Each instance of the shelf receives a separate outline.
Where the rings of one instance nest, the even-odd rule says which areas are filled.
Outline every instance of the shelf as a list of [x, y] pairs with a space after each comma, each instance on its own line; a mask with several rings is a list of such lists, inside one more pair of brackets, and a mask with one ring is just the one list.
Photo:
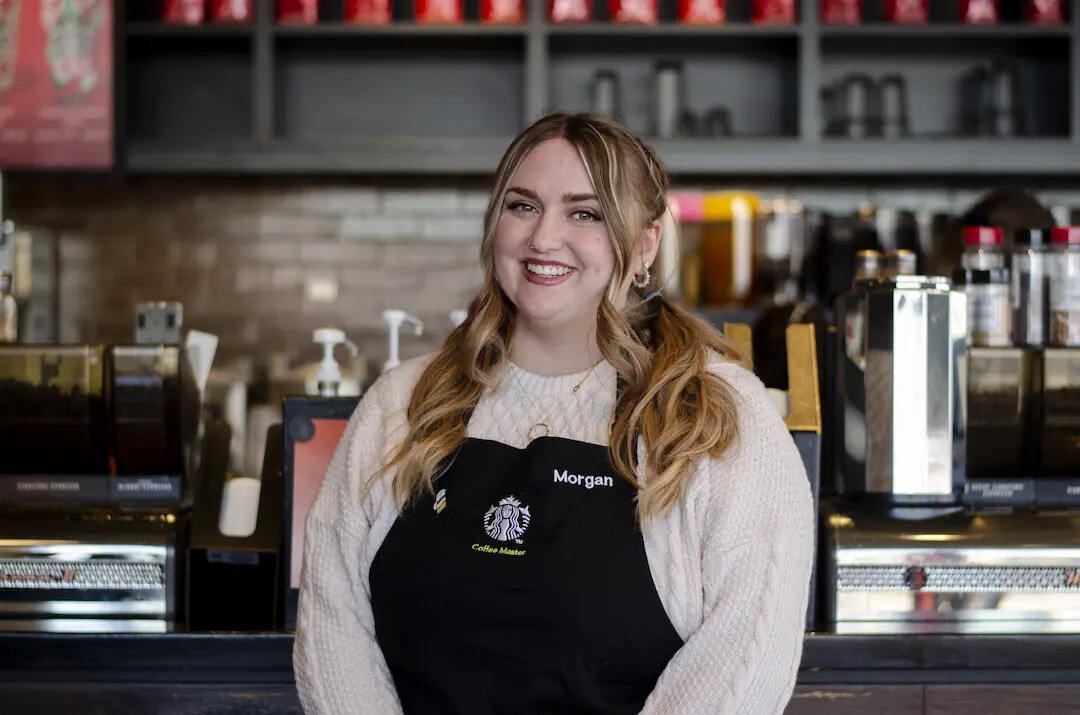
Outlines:
[[[1080, 178], [1080, 25], [958, 25], [946, 9], [925, 26], [880, 23], [881, 3], [867, 3], [869, 23], [860, 25], [754, 24], [749, 19], [750, 0], [729, 3], [729, 23], [704, 26], [677, 23], [675, 0], [661, 0], [659, 25], [609, 23], [607, 0], [595, 3], [593, 23], [549, 23], [544, 0], [529, 0], [530, 20], [526, 24], [494, 25], [479, 22], [477, 2], [466, 3], [466, 22], [458, 25], [418, 25], [407, 11], [389, 26], [358, 25], [342, 21], [340, 0], [328, 1], [319, 25], [273, 24], [273, 7], [261, 8], [256, 23], [187, 26], [161, 23], [157, 3], [128, 3], [121, 23], [122, 85], [120, 156], [134, 173], [453, 175], [491, 176], [514, 133], [546, 109], [585, 110], [592, 106], [591, 87], [597, 72], [610, 69], [619, 77], [621, 118], [632, 128], [647, 133], [652, 125], [651, 99], [657, 61], [676, 60], [685, 67], [685, 108], [699, 117], [722, 105], [729, 109], [734, 138], [689, 138], [654, 142], [673, 175], [738, 179], [994, 177]], [[821, 139], [820, 89], [857, 72], [879, 77], [900, 72], [906, 81], [911, 139], [901, 141]], [[960, 80], [988, 60], [1005, 60], [1018, 70], [1015, 102], [1024, 110], [1028, 139], [955, 138], [964, 124]]]
[[932, 37], [965, 40], [971, 38], [1013, 39], [1054, 38], [1070, 38], [1071, 28], [1067, 25], [1028, 25], [1024, 24], [980, 25], [945, 24], [907, 25], [881, 24], [844, 25], [822, 25], [820, 31], [821, 38], [850, 37], [887, 38], [915, 38]]
[[253, 108], [251, 41], [236, 41], [235, 36], [215, 33], [197, 33], [181, 39], [177, 35], [132, 37], [126, 45], [124, 76], [126, 99], [124, 104], [125, 128], [129, 139], [175, 144], [196, 140], [234, 141], [249, 135]]
[[[1062, 140], [958, 140], [860, 141], [828, 140], [818, 144], [782, 139], [686, 140], [652, 141], [672, 174], [772, 177], [811, 176], [1003, 176], [1024, 175], [1080, 177], [1080, 144]], [[136, 173], [173, 173], [196, 172], [253, 174], [272, 173], [309, 174], [359, 173], [370, 174], [492, 175], [510, 140], [510, 136], [493, 138], [392, 137], [367, 140], [320, 141], [278, 140], [263, 144], [242, 141], [170, 146], [157, 142], [132, 142], [127, 155], [128, 169]]]
[[214, 24], [192, 25], [173, 24], [157, 22], [132, 22], [124, 25], [123, 33], [128, 37], [137, 38], [204, 38], [208, 37], [217, 38], [227, 37], [244, 38], [251, 38], [254, 34], [254, 27], [250, 25], [230, 24]]
[[360, 37], [364, 38], [377, 37], [420, 38], [432, 37], [443, 38], [500, 37], [522, 37], [528, 32], [525, 25], [484, 24], [475, 22], [458, 25], [428, 25], [399, 22], [387, 25], [365, 25], [341, 23], [332, 23], [313, 25], [278, 25], [273, 28], [273, 34], [280, 38], [334, 37], [339, 38]]
[[834, 176], [999, 175], [1080, 176], [1080, 144], [1064, 140], [947, 140], [870, 141], [824, 140], [820, 143], [735, 140], [677, 140], [654, 143], [672, 173], [696, 174], [720, 173], [741, 175], [792, 176], [830, 175]]
[[375, 139], [330, 141], [276, 140], [266, 143], [242, 141], [170, 146], [155, 142], [131, 142], [127, 156], [127, 169], [137, 173], [216, 173], [235, 174], [308, 173], [429, 174], [433, 175], [462, 174], [493, 174], [512, 137], [500, 138], [391, 137]]
[[359, 42], [350, 37], [305, 35], [278, 38], [274, 44], [273, 93], [273, 137], [286, 141], [319, 141], [326, 144], [370, 137], [369, 145], [384, 136], [481, 138], [515, 134], [521, 127], [524, 103], [524, 38], [498, 34], [468, 38], [460, 35], [394, 37], [383, 35]]
[[630, 37], [634, 38], [651, 37], [788, 37], [793, 38], [800, 35], [800, 27], [795, 25], [735, 23], [715, 25], [694, 25], [674, 23], [662, 23], [654, 25], [602, 23], [587, 23], [575, 24], [546, 24], [546, 32], [553, 37], [565, 36], [570, 37]]

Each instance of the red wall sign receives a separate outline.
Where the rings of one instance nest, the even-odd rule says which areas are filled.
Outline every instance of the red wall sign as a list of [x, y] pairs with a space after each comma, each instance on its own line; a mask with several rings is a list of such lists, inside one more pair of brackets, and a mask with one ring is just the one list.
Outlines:
[[0, 165], [11, 168], [90, 169], [112, 168], [114, 159], [113, 78], [113, 0], [0, 0]]

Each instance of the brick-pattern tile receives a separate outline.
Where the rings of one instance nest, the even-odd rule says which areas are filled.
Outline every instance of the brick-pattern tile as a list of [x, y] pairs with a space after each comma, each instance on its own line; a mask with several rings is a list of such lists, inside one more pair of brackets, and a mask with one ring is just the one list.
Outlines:
[[394, 189], [385, 192], [383, 198], [383, 211], [385, 215], [394, 216], [453, 216], [461, 210], [461, 193], [455, 189], [430, 189], [426, 190]]
[[[312, 329], [331, 324], [345, 329], [369, 362], [371, 375], [377, 374], [386, 358], [386, 329], [380, 313], [387, 308], [405, 309], [425, 322], [424, 336], [402, 335], [401, 354], [405, 359], [437, 348], [449, 331], [449, 310], [464, 306], [481, 280], [478, 258], [487, 191], [473, 188], [385, 188], [333, 180], [233, 180], [168, 177], [103, 183], [37, 177], [15, 182], [10, 195], [10, 212], [15, 221], [60, 232], [60, 337], [66, 341], [130, 341], [135, 304], [141, 300], [178, 300], [184, 304], [186, 326], [218, 334], [220, 359], [250, 356], [261, 362], [272, 352], [285, 352], [295, 359], [318, 360], [318, 348], [311, 342]], [[336, 285], [336, 294], [311, 295], [311, 289]]]

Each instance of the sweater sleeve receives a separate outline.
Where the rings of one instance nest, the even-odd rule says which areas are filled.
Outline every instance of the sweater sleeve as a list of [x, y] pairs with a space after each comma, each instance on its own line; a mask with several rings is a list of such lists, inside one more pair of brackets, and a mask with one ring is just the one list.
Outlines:
[[740, 436], [734, 451], [722, 459], [703, 461], [695, 478], [704, 479], [708, 495], [700, 509], [703, 622], [668, 664], [642, 711], [670, 715], [711, 714], [770, 715], [783, 713], [792, 695], [801, 657], [815, 540], [812, 495], [803, 463], [784, 422], [771, 403], [762, 383], [750, 372], [729, 363], [715, 369], [738, 393]]
[[333, 455], [307, 519], [293, 661], [297, 689], [303, 709], [308, 715], [391, 714], [401, 711], [392, 679], [375, 637], [374, 620], [366, 580], [367, 541], [377, 512], [372, 505], [372, 489], [363, 494], [362, 483], [379, 468], [387, 437], [389, 375], [382, 376], [360, 400]]

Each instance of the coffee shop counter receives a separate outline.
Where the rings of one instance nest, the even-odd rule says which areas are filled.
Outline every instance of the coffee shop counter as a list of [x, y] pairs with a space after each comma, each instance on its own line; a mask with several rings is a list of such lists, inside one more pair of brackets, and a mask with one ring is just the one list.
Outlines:
[[[0, 634], [0, 707], [4, 714], [69, 712], [136, 713], [300, 713], [291, 671], [291, 633], [243, 634], [4, 634]], [[792, 715], [866, 713], [897, 715], [933, 713], [1059, 713], [1080, 711], [1080, 635], [860, 636], [809, 634], [806, 639], [798, 687], [787, 712]]]

